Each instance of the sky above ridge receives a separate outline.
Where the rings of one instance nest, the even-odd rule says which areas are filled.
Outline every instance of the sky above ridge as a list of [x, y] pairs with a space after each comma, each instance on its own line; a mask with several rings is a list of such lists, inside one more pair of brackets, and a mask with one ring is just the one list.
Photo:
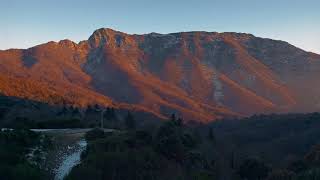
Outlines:
[[62, 39], [68, 39], [78, 42], [86, 39], [98, 28], [106, 27], [132, 34], [141, 34], [153, 32], [166, 33], [186, 31], [242, 32], [254, 34], [256, 36], [282, 40], [286, 41], [302, 49], [320, 54], [320, 0], [270, 0], [266, 1], [260, 0], [143, 0], [34, 0], [0, 0], [0, 49], [19, 48], [26, 48], [50, 41], [58, 41]]

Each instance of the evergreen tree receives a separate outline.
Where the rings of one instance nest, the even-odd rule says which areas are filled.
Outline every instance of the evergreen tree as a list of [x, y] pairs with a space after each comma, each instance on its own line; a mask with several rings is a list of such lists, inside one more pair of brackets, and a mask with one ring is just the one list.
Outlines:
[[78, 107], [74, 107], [72, 113], [72, 115], [76, 115], [80, 114], [80, 111]]
[[211, 142], [215, 142], [216, 141], [213, 129], [214, 128], [210, 127], [208, 135], [208, 137]]
[[59, 111], [57, 115], [61, 116], [66, 115], [69, 111], [68, 107], [64, 104], [61, 110], [62, 111]]
[[110, 109], [110, 116], [112, 119], [116, 119], [115, 109], [112, 107]]
[[182, 126], [183, 125], [183, 121], [182, 118], [178, 118], [176, 122], [176, 123], [178, 126]]
[[263, 162], [257, 159], [247, 159], [240, 165], [239, 172], [240, 177], [244, 179], [251, 180], [259, 180], [263, 179], [267, 177], [271, 169], [269, 166], [268, 166]]
[[99, 111], [100, 110], [100, 106], [97, 104], [94, 105], [94, 110]]
[[176, 117], [174, 113], [171, 115], [171, 120], [174, 121], [176, 121]]
[[108, 107], [107, 107], [103, 115], [104, 117], [104, 119], [108, 120], [112, 119], [110, 117], [111, 111], [112, 110]]
[[86, 113], [89, 113], [93, 111], [93, 107], [90, 105], [88, 105], [86, 109]]
[[127, 129], [131, 130], [136, 128], [136, 123], [132, 114], [130, 113], [132, 112], [128, 112], [126, 117], [125, 118], [125, 124]]

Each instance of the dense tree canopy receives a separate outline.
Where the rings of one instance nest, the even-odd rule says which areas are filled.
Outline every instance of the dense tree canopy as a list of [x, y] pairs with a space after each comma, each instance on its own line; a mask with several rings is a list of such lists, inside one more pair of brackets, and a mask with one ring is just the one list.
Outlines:
[[38, 166], [31, 164], [29, 160], [27, 160], [27, 153], [29, 152], [30, 148], [40, 144], [40, 138], [39, 134], [26, 130], [10, 130], [6, 131], [0, 131], [0, 180], [22, 180], [20, 179], [28, 180], [42, 180], [46, 178], [44, 171], [40, 170]]

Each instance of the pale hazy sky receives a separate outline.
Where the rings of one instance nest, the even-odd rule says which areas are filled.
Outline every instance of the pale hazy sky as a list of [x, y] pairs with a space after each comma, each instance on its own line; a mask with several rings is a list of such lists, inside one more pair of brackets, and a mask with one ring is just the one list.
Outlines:
[[124, 32], [137, 34], [153, 32], [165, 33], [183, 31], [193, 31], [198, 30], [202, 31], [231, 32], [242, 32], [251, 33], [257, 36], [283, 40], [308, 51], [312, 51], [320, 54], [320, 0], [314, 0], [204, 0], [111, 0], [0, 0], [0, 49], [17, 48], [26, 48], [52, 40], [57, 41], [66, 38], [77, 42], [88, 38], [94, 30], [103, 27], [107, 27]]

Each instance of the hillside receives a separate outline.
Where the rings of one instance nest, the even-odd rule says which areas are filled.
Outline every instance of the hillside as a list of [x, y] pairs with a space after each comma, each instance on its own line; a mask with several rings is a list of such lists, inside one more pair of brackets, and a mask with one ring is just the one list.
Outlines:
[[285, 42], [261, 38], [248, 34], [239, 33], [187, 32], [164, 34], [153, 33], [141, 35], [132, 35], [110, 29], [98, 29], [87, 40], [76, 43], [69, 40], [64, 40], [57, 42], [50, 42], [27, 49], [13, 49], [0, 51], [0, 94], [9, 96], [56, 105], [64, 104], [85, 107], [90, 104], [96, 104], [124, 109], [137, 110], [152, 114], [162, 119], [168, 118], [171, 113], [175, 113], [187, 120], [195, 120], [205, 122], [225, 117], [236, 116], [246, 116], [259, 113], [284, 112], [302, 112], [319, 110], [320, 99], [319, 94], [320, 86], [317, 79], [320, 71], [320, 55], [303, 51]]

